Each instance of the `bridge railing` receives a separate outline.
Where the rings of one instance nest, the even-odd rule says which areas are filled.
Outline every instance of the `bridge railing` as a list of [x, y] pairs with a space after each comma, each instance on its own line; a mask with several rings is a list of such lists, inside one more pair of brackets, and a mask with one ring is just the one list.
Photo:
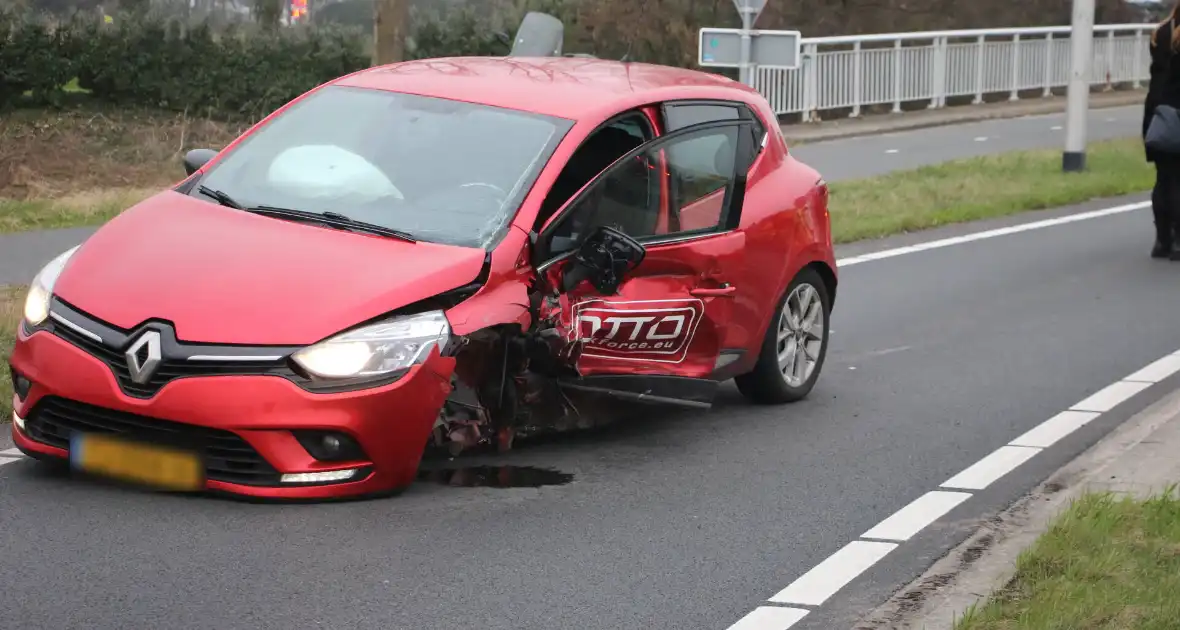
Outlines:
[[[794, 70], [755, 68], [754, 84], [781, 116], [797, 115], [804, 122], [834, 115], [860, 116], [867, 107], [881, 107], [897, 112], [918, 107], [935, 108], [972, 103], [1052, 94], [1052, 90], [1067, 86], [1070, 68], [1070, 27], [1054, 27], [941, 31], [807, 38], [802, 40], [803, 56], [801, 67]], [[1149, 64], [1148, 43], [1153, 24], [1096, 24], [1090, 82], [1095, 85], [1140, 87], [1148, 78]]]

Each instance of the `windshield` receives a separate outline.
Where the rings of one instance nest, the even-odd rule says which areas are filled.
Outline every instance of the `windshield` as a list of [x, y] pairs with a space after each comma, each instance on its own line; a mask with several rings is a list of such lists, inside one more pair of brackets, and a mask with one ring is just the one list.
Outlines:
[[[554, 149], [573, 123], [564, 119], [478, 104], [378, 90], [329, 86], [308, 96], [257, 130], [212, 167], [200, 183], [206, 188], [224, 193], [245, 207], [269, 206], [320, 213], [333, 211], [353, 219], [402, 231], [419, 240], [485, 248], [500, 237]], [[204, 198], [198, 186], [190, 194]]]

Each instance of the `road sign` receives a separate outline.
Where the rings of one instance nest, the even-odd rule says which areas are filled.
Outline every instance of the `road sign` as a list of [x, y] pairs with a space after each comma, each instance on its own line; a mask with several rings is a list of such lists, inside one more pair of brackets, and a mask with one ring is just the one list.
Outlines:
[[[753, 30], [749, 31], [751, 37], [749, 62], [754, 66], [779, 69], [797, 69], [801, 64], [801, 33], [797, 31], [769, 30]], [[698, 43], [698, 65], [705, 67], [717, 67], [742, 68], [741, 41], [742, 29], [720, 28], [700, 28]]]
[[751, 22], [755, 21], [767, 4], [767, 0], [733, 0], [735, 7], [740, 14], [748, 13], [752, 14], [753, 18]]

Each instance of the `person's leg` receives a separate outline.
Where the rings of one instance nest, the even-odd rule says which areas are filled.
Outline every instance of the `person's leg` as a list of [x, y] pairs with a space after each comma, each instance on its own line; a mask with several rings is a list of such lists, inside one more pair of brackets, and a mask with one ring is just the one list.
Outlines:
[[1168, 183], [1166, 170], [1160, 162], [1154, 164], [1156, 171], [1156, 178], [1151, 197], [1153, 217], [1156, 231], [1156, 239], [1150, 254], [1154, 258], [1162, 258], [1169, 257], [1173, 242], [1173, 231], [1169, 204], [1167, 194]]
[[1161, 217], [1169, 224], [1170, 230], [1167, 237], [1171, 240], [1169, 258], [1174, 261], [1180, 261], [1180, 238], [1177, 238], [1177, 232], [1180, 232], [1180, 160], [1167, 160], [1159, 164], [1162, 177], [1162, 198], [1164, 211]]

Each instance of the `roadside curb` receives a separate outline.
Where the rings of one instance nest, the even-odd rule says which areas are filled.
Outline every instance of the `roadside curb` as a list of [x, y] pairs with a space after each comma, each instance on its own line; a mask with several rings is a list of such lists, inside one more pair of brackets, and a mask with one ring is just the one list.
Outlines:
[[1095, 444], [1006, 509], [985, 519], [969, 537], [938, 560], [923, 574], [897, 591], [890, 599], [859, 622], [853, 630], [950, 630], [970, 605], [986, 603], [993, 592], [1003, 588], [1014, 577], [1017, 557], [1043, 534], [1059, 514], [1084, 493], [1094, 491], [1128, 492], [1139, 497], [1163, 490], [1180, 469], [1180, 463], [1173, 454], [1180, 445], [1180, 389], [1176, 389], [1128, 419]]
[[[1029, 100], [951, 107], [947, 109], [872, 115], [855, 119], [844, 119], [814, 123], [800, 123], [780, 125], [788, 145], [799, 146], [826, 141], [923, 129], [983, 121], [1008, 119], [1065, 112], [1065, 97], [1053, 96], [1036, 101]], [[1089, 107], [1096, 110], [1141, 104], [1147, 91], [1140, 89], [1091, 94]]]

